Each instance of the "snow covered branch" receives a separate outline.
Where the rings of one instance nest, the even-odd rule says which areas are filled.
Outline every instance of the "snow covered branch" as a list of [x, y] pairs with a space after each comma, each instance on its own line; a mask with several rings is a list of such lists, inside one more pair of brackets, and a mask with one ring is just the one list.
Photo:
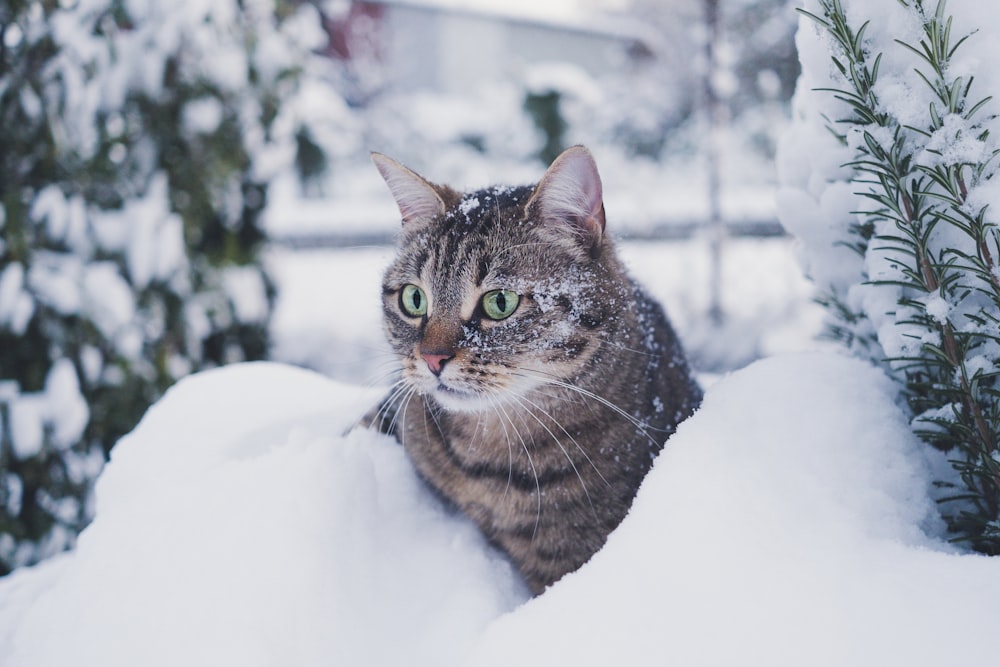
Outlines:
[[996, 382], [1000, 369], [1000, 238], [990, 205], [995, 199], [997, 146], [992, 131], [997, 116], [986, 113], [992, 97], [974, 96], [975, 56], [962, 60], [966, 50], [983, 50], [972, 30], [954, 32], [955, 18], [942, 0], [930, 12], [922, 0], [903, 1], [876, 9], [854, 2], [819, 0], [801, 11], [817, 28], [834, 66], [811, 92], [799, 91], [800, 103], [808, 94], [820, 115], [807, 122], [821, 122], [839, 145], [824, 150], [841, 161], [834, 179], [852, 189], [843, 195], [834, 242], [851, 248], [862, 260], [853, 273], [827, 285], [832, 334], [885, 365], [902, 385], [902, 393], [914, 414], [912, 427], [927, 443], [948, 452], [957, 477], [942, 480], [946, 514], [957, 539], [987, 553], [1000, 553], [1000, 393]]

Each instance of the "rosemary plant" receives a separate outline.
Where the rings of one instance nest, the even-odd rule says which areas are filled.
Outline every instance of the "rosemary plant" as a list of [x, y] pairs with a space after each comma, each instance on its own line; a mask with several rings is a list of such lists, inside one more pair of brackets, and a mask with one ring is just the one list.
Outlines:
[[[929, 91], [931, 102], [921, 125], [901, 122], [898, 111], [881, 102], [877, 93], [882, 53], [875, 53], [866, 35], [869, 23], [852, 28], [840, 0], [820, 0], [818, 13], [802, 11], [827, 32], [833, 43], [833, 62], [844, 84], [830, 93], [845, 107], [845, 117], [826, 121], [834, 135], [853, 150], [851, 181], [860, 187], [858, 194], [871, 204], [858, 213], [847, 244], [863, 256], [869, 269], [867, 287], [890, 294], [896, 310], [889, 313], [855, 313], [834, 295], [822, 300], [834, 318], [829, 333], [856, 348], [874, 348], [891, 375], [901, 382], [903, 395], [912, 410], [914, 431], [929, 444], [947, 453], [957, 475], [940, 481], [942, 509], [955, 538], [984, 553], [1000, 554], [1000, 288], [1000, 238], [992, 210], [973, 195], [977, 187], [993, 176], [998, 151], [990, 148], [985, 109], [991, 98], [972, 97], [973, 77], [953, 76], [948, 65], [969, 34], [955, 39], [945, 1], [939, 0], [931, 13], [922, 0], [897, 0], [921, 22], [922, 36], [916, 45], [897, 40], [894, 45], [913, 57], [916, 74]], [[860, 325], [859, 320], [879, 318], [878, 326]], [[893, 332], [885, 335], [886, 317]]]

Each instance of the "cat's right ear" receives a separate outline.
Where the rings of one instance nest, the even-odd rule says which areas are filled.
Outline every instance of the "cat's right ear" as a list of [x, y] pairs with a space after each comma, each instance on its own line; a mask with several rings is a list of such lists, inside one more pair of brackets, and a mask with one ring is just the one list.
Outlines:
[[433, 184], [395, 160], [377, 152], [371, 152], [371, 159], [387, 184], [399, 208], [404, 225], [422, 221], [427, 222], [443, 214], [447, 210], [444, 202]]
[[605, 230], [605, 216], [601, 180], [592, 154], [584, 146], [574, 146], [563, 151], [546, 171], [527, 204], [527, 210], [541, 220], [546, 228], [555, 231], [554, 238], [563, 240], [568, 237], [570, 246], [593, 254], [599, 247]]

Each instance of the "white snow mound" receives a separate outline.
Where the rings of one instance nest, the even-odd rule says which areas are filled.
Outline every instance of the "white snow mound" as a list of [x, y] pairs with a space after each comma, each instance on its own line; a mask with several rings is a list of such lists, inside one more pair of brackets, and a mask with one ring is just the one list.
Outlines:
[[72, 554], [0, 581], [0, 666], [23, 666], [330, 665], [375, 665], [454, 664], [487, 623], [526, 596], [508, 562], [488, 548], [472, 525], [448, 514], [417, 480], [400, 447], [388, 438], [364, 430], [341, 435], [380, 395], [335, 383], [309, 372], [274, 364], [244, 364], [192, 376], [176, 385], [117, 446], [97, 486], [97, 514]]
[[1000, 560], [957, 553], [929, 535], [937, 530], [923, 445], [914, 440], [882, 374], [861, 362], [825, 353], [767, 359], [721, 380], [709, 390], [704, 405], [673, 437], [640, 491], [632, 512], [592, 561], [531, 602], [511, 569], [464, 520], [449, 513], [420, 485], [398, 444], [370, 432], [342, 433], [379, 395], [273, 363], [240, 365], [198, 375], [179, 383], [117, 447], [98, 487], [97, 516], [73, 553], [0, 580], [0, 665], [15, 667], [68, 664], [106, 667], [144, 665], [512, 665], [895, 665], [992, 664], [1000, 618]]
[[588, 565], [490, 628], [473, 665], [506, 665], [517, 655], [530, 655], [536, 665], [714, 665], [823, 666], [988, 664], [996, 660], [992, 638], [1000, 624], [1000, 559], [956, 555], [924, 535], [934, 525], [934, 508], [927, 495], [929, 477], [921, 443], [915, 441], [891, 397], [893, 388], [880, 372], [861, 362], [830, 354], [813, 353], [762, 360], [711, 387], [699, 412], [680, 427], [646, 479], [630, 515]]

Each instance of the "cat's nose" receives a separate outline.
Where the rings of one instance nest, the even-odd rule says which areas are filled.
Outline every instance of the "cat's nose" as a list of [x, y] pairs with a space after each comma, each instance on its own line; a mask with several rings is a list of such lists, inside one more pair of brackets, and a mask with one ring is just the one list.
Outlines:
[[421, 355], [427, 364], [430, 371], [435, 375], [440, 375], [446, 362], [454, 357], [454, 354], [421, 353]]

